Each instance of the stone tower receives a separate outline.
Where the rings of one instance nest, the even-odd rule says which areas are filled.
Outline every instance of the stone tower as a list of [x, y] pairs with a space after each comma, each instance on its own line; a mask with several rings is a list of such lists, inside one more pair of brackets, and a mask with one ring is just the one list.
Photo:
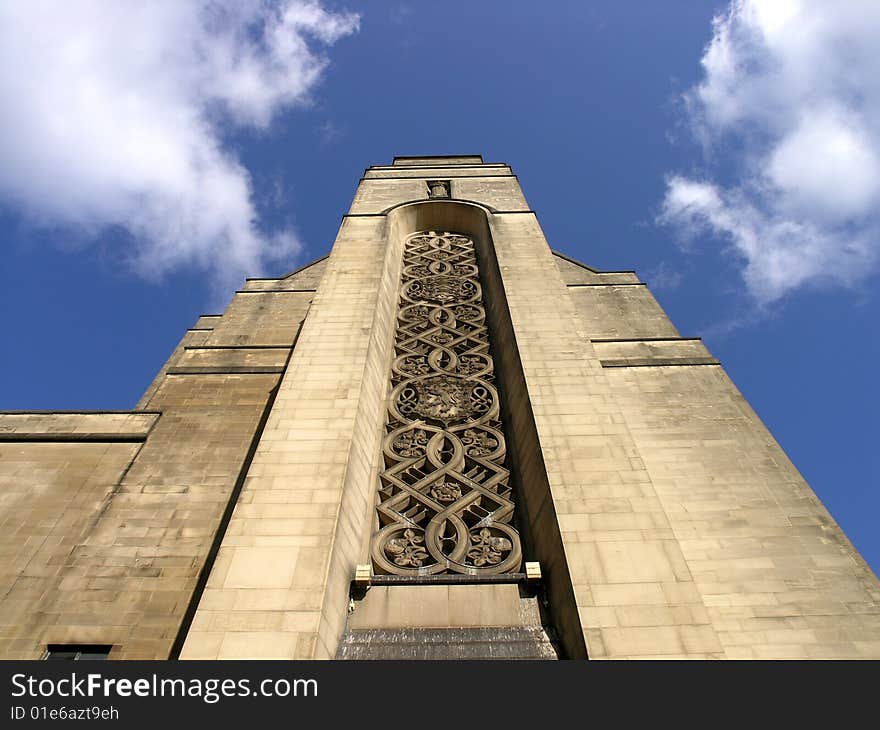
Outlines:
[[328, 257], [278, 279], [249, 279], [222, 315], [204, 315], [186, 335], [135, 409], [126, 413], [0, 413], [0, 477], [3, 481], [0, 652], [6, 659], [100, 653], [112, 658], [624, 658], [647, 657], [770, 658], [880, 657], [880, 584], [701, 341], [680, 335], [634, 272], [599, 272], [551, 250], [509, 166], [462, 157], [401, 157], [366, 171]]

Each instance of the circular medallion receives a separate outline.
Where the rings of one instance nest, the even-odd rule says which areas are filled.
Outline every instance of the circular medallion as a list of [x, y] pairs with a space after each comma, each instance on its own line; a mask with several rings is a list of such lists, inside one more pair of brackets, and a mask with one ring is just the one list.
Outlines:
[[466, 379], [448, 375], [437, 375], [409, 380], [397, 387], [392, 396], [392, 402], [400, 416], [406, 420], [414, 420], [419, 418], [448, 425], [478, 419], [497, 408], [497, 399], [493, 388], [483, 381], [475, 379]]
[[479, 297], [479, 287], [473, 282], [467, 279], [453, 276], [441, 275], [421, 278], [412, 281], [406, 286], [405, 295], [412, 301], [425, 301], [434, 302], [444, 305], [460, 302], [469, 302]]

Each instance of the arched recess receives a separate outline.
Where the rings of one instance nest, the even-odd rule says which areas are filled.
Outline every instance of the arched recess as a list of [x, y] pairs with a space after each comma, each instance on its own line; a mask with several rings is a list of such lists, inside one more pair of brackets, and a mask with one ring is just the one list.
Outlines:
[[426, 230], [445, 231], [467, 235], [474, 239], [488, 324], [491, 332], [497, 382], [503, 405], [503, 417], [510, 462], [517, 498], [518, 523], [521, 529], [525, 560], [540, 560], [545, 584], [549, 618], [557, 632], [566, 656], [572, 658], [586, 658], [586, 648], [556, 513], [551, 496], [548, 479], [500, 270], [497, 262], [493, 232], [493, 212], [478, 203], [456, 200], [432, 200], [398, 204], [387, 211], [385, 231], [388, 255], [401, 256], [403, 241], [413, 234]]
[[498, 213], [497, 209], [486, 204], [474, 201], [456, 198], [444, 198], [428, 200], [418, 199], [411, 200], [398, 203], [383, 210], [380, 214], [386, 215], [396, 209], [412, 205], [432, 205], [436, 203], [442, 204], [457, 203], [466, 206], [474, 206], [490, 214]]

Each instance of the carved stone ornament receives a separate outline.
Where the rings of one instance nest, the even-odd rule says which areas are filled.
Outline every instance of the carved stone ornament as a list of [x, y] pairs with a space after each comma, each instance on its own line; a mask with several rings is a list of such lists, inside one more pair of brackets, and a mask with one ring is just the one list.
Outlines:
[[395, 453], [403, 457], [407, 457], [420, 456], [424, 454], [428, 439], [425, 431], [417, 429], [399, 435], [392, 442]]
[[450, 198], [450, 181], [438, 180], [432, 180], [427, 183], [429, 191], [429, 196], [432, 198]]
[[490, 529], [484, 527], [475, 534], [471, 534], [471, 548], [468, 552], [468, 557], [479, 567], [498, 564], [512, 548], [512, 543], [508, 538], [493, 535]]
[[462, 491], [461, 487], [453, 482], [449, 482], [441, 481], [432, 487], [430, 493], [433, 498], [440, 502], [447, 503], [454, 502], [462, 496]]
[[432, 276], [414, 280], [407, 288], [407, 294], [414, 300], [424, 300], [445, 305], [461, 301], [469, 301], [477, 295], [479, 288], [470, 280], [458, 277], [441, 275], [442, 276]]
[[411, 236], [405, 243], [400, 302], [385, 441], [383, 445], [384, 467], [379, 476], [378, 530], [373, 537], [371, 551], [374, 572], [386, 574], [419, 575], [453, 572], [475, 575], [518, 571], [522, 561], [520, 537], [512, 524], [514, 511], [498, 397], [473, 240], [460, 234], [428, 231]]
[[461, 439], [462, 442], [465, 446], [467, 453], [474, 456], [485, 456], [492, 453], [498, 445], [498, 441], [489, 434], [484, 431], [473, 429], [466, 429]]
[[479, 381], [446, 375], [439, 375], [430, 377], [414, 379], [395, 392], [395, 411], [405, 417], [418, 416], [430, 421], [438, 421], [448, 425], [462, 422], [483, 414], [494, 405], [495, 397], [494, 390]]
[[443, 375], [416, 381], [412, 383], [417, 395], [413, 411], [424, 417], [447, 422], [461, 420], [469, 417], [473, 410], [470, 401], [471, 386], [467, 381]]
[[384, 550], [393, 560], [396, 565], [402, 566], [419, 567], [431, 556], [423, 549], [424, 537], [413, 529], [406, 529], [401, 537], [389, 539]]

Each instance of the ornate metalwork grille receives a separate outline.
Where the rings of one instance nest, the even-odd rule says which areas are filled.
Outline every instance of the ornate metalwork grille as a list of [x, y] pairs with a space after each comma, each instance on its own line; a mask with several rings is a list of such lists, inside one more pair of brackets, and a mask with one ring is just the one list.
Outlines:
[[405, 245], [386, 436], [383, 443], [384, 468], [380, 473], [379, 531], [372, 538], [373, 569], [381, 574], [422, 575], [450, 572], [477, 575], [518, 571], [521, 561], [520, 536], [511, 523], [514, 511], [496, 386], [474, 244], [471, 238], [454, 233], [429, 231], [410, 236]]

